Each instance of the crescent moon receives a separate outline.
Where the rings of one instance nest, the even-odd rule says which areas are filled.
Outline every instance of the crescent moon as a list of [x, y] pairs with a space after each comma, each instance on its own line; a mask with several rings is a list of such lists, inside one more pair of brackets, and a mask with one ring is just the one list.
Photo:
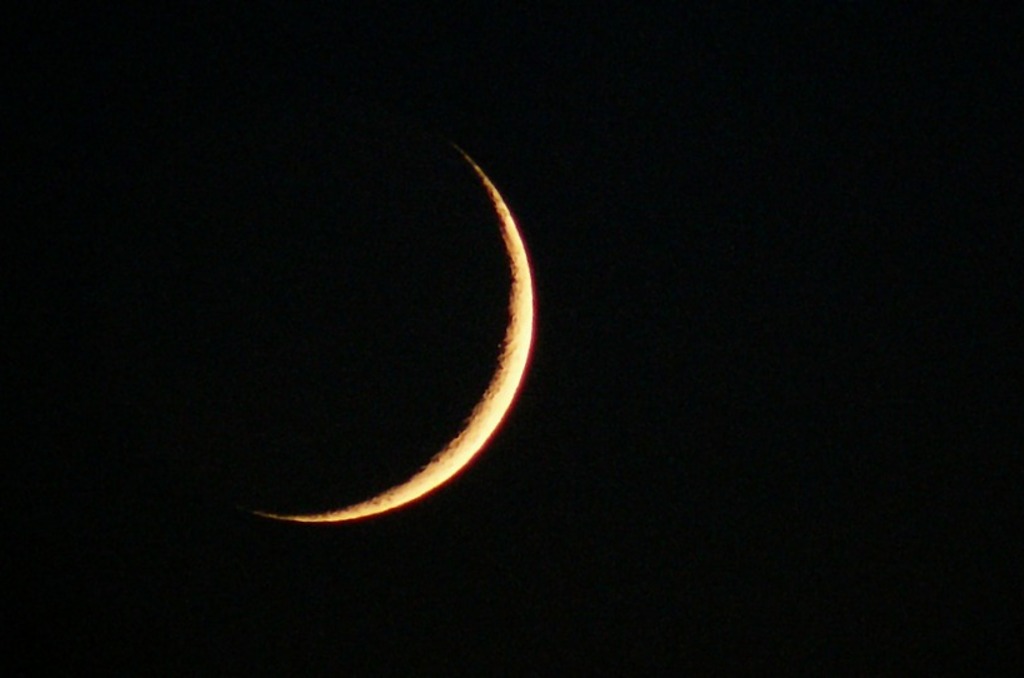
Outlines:
[[460, 432], [417, 473], [404, 482], [362, 502], [343, 508], [320, 513], [287, 515], [253, 510], [256, 515], [278, 520], [305, 523], [330, 523], [354, 520], [387, 512], [415, 501], [434, 491], [461, 471], [479, 454], [501, 423], [511, 407], [525, 374], [533, 341], [534, 301], [532, 275], [524, 242], [510, 211], [497, 189], [479, 166], [460, 147], [454, 146], [474, 171], [488, 193], [498, 216], [511, 271], [511, 288], [509, 300], [509, 320], [497, 368], [485, 392]]

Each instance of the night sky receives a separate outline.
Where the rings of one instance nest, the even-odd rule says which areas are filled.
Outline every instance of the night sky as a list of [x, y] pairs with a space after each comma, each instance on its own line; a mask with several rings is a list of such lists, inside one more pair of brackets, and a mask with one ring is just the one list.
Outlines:
[[[2, 662], [27, 674], [114, 672], [130, 675], [640, 675], [1014, 673], [1024, 668], [1024, 562], [1018, 553], [1024, 514], [1021, 360], [1024, 172], [1012, 129], [1020, 124], [1022, 10], [964, 14], [896, 9], [896, 4], [832, 0], [771, 9], [677, 2], [678, 7], [532, 11], [453, 3], [445, 10], [351, 12], [341, 3], [245, 3], [229, 10], [71, 12], [39, 3], [14, 20], [12, 119], [7, 202], [4, 400], [16, 432], [5, 456], [5, 624], [15, 645]], [[417, 504], [359, 523], [304, 527], [255, 518], [244, 507], [282, 512], [339, 508], [410, 476], [455, 434], [489, 381], [505, 330], [509, 277], [497, 223], [486, 194], [451, 142], [478, 161], [513, 209], [530, 252], [536, 284], [536, 344], [518, 401], [487, 449], [455, 480]]]

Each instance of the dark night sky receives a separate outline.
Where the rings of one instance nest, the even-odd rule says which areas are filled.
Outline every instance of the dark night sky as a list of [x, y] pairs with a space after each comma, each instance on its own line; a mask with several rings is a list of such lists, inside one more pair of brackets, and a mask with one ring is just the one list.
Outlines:
[[[897, 674], [935, 669], [988, 675], [1022, 666], [1024, 462], [1015, 425], [1021, 414], [1022, 167], [1010, 133], [1020, 118], [1022, 11], [961, 16], [894, 9], [891, 3], [827, 1], [785, 9], [502, 10], [491, 6], [354, 14], [337, 3], [251, 3], [226, 11], [70, 13], [37, 5], [16, 21], [14, 119], [10, 257], [14, 288], [5, 376], [18, 436], [7, 457], [7, 622], [30, 676], [56, 669], [178, 675], [505, 675], [734, 673]], [[459, 478], [418, 505], [362, 523], [312, 528], [261, 521], [236, 508], [330, 508], [401, 479], [449, 438], [486, 384], [503, 332], [508, 276], [488, 200], [445, 139], [463, 146], [491, 176], [517, 216], [532, 257], [537, 287], [536, 351], [518, 403], [486, 452]]]

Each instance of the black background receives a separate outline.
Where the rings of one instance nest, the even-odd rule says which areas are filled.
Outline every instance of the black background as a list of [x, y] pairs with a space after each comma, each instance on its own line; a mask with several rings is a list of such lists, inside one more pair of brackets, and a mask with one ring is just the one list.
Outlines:
[[[12, 118], [6, 259], [14, 280], [5, 381], [17, 432], [7, 458], [7, 623], [18, 645], [3, 661], [34, 674], [54, 669], [195, 675], [679, 673], [897, 674], [931, 669], [987, 675], [1021, 668], [1021, 443], [1014, 426], [1021, 413], [1021, 172], [1012, 130], [1019, 120], [1021, 10], [958, 16], [870, 2], [808, 2], [789, 7], [539, 10], [469, 7], [355, 13], [332, 3], [249, 3], [228, 9], [73, 12], [41, 3], [14, 20]], [[336, 507], [401, 479], [448, 440], [487, 383], [503, 332], [508, 275], [487, 195], [445, 140], [457, 142], [488, 172], [517, 216], [532, 256], [537, 292], [536, 348], [518, 403], [483, 455], [451, 484], [416, 505], [357, 524], [300, 527], [253, 518], [238, 505], [286, 511]]]

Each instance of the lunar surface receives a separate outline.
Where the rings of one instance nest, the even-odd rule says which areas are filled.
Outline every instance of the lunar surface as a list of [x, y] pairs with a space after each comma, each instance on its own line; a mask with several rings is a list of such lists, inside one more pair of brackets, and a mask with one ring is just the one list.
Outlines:
[[533, 338], [534, 306], [532, 277], [525, 245], [509, 209], [498, 191], [480, 167], [461, 149], [456, 147], [481, 181], [493, 204], [498, 217], [511, 271], [511, 288], [509, 300], [509, 320], [496, 370], [485, 392], [459, 433], [421, 469], [406, 481], [364, 501], [343, 508], [308, 514], [279, 514], [262, 511], [252, 511], [257, 515], [277, 520], [307, 523], [330, 523], [354, 520], [387, 512], [415, 501], [440, 487], [465, 468], [486, 445], [510, 409], [525, 374]]

